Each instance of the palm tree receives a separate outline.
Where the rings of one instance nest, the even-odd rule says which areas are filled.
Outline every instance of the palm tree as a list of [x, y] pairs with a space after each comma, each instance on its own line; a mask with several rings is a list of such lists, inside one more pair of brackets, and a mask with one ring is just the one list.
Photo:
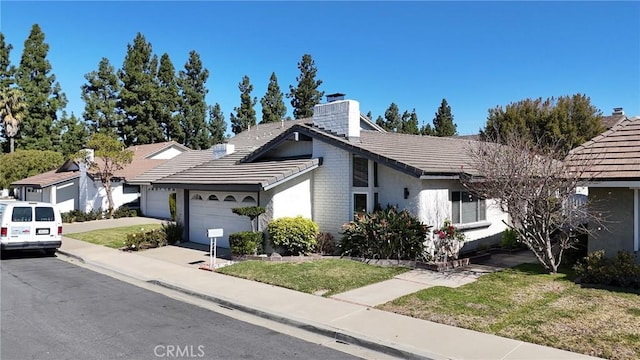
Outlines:
[[14, 138], [18, 132], [20, 124], [24, 118], [27, 105], [24, 99], [24, 95], [22, 91], [16, 88], [10, 88], [8, 89], [4, 89], [0, 94], [0, 118], [2, 119], [4, 128], [5, 135], [10, 141], [10, 153], [14, 152]]

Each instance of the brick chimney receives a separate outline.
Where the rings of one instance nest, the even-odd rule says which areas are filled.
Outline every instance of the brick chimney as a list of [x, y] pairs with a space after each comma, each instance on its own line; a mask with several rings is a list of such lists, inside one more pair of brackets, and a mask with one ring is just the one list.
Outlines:
[[346, 137], [351, 141], [358, 141], [360, 136], [360, 113], [359, 102], [352, 100], [344, 100], [344, 94], [337, 93], [337, 94], [326, 95], [329, 102], [322, 104], [314, 105], [313, 125], [317, 127]]

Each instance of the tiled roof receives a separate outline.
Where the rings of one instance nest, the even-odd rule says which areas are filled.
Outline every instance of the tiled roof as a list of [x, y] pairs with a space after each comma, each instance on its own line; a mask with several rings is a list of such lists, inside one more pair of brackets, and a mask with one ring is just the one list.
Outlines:
[[244, 150], [242, 149], [252, 150], [263, 145], [290, 128], [295, 125], [304, 123], [305, 122], [311, 122], [311, 119], [297, 119], [299, 120], [294, 120], [279, 122], [260, 124], [242, 132], [229, 139], [228, 143], [233, 144], [237, 150]]
[[606, 179], [614, 180], [618, 179], [631, 180], [640, 179], [640, 119], [632, 119], [623, 121], [609, 130], [571, 151], [566, 160], [570, 163], [575, 163], [577, 165], [585, 159], [591, 159], [593, 164], [585, 175], [585, 178], [605, 180]]
[[[211, 149], [185, 152], [174, 158], [128, 181], [133, 184], [147, 184], [152, 182], [156, 182], [160, 179], [189, 169], [202, 164], [213, 159], [213, 154]], [[292, 126], [301, 123], [306, 120], [294, 120], [289, 121], [259, 124], [242, 132], [229, 139], [228, 143], [234, 145], [237, 151], [246, 155], [249, 152], [266, 143]]]
[[[127, 150], [133, 151], [133, 161], [121, 170], [115, 172], [113, 176], [125, 179], [132, 179], [168, 161], [165, 159], [153, 159], [147, 158], [173, 146], [185, 149], [185, 151], [189, 149], [173, 141], [152, 144], [136, 145], [128, 147]], [[100, 164], [101, 158], [96, 157], [95, 161]]]
[[336, 135], [314, 127], [308, 124], [301, 124], [293, 127], [265, 146], [249, 155], [242, 160], [250, 162], [257, 159], [272, 146], [276, 144], [281, 140], [289, 137], [291, 132], [297, 131], [312, 137], [318, 138], [346, 150], [369, 158], [401, 171], [415, 176], [430, 175], [458, 175], [463, 169], [465, 173], [476, 175], [476, 171], [471, 168], [467, 153], [467, 149], [478, 142], [451, 137], [438, 137], [392, 133], [382, 133], [374, 131], [361, 131], [359, 140], [352, 141], [342, 136]]
[[211, 160], [213, 155], [211, 149], [201, 150], [187, 151], [157, 166], [152, 169], [126, 181], [131, 184], [148, 184], [162, 178], [187, 169]]
[[39, 174], [23, 179], [13, 182], [10, 186], [30, 186], [42, 188], [50, 186], [55, 185], [62, 182], [79, 177], [79, 171], [73, 171], [57, 172], [57, 170], [52, 170], [47, 172]]
[[610, 129], [627, 118], [624, 114], [614, 114], [616, 115], [604, 116], [601, 118], [601, 122], [606, 131]]
[[215, 160], [210, 161], [153, 182], [154, 184], [180, 188], [186, 186], [190, 188], [208, 188], [212, 189], [216, 187], [251, 191], [258, 191], [269, 185], [273, 184], [290, 176], [321, 165], [319, 159], [293, 159], [263, 162], [237, 163], [240, 159], [246, 155], [248, 151], [239, 151]]

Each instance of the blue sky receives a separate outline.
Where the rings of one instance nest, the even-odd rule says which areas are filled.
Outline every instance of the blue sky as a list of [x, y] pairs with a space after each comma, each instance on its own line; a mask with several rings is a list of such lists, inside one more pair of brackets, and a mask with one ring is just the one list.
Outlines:
[[[485, 123], [488, 109], [527, 98], [548, 97], [584, 93], [605, 116], [615, 107], [622, 107], [629, 116], [640, 114], [640, 2], [577, 2], [465, 2], [457, 1], [381, 2], [308, 2], [231, 2], [209, 1], [183, 2], [157, 1], [130, 2], [91, 1], [47, 2], [3, 0], [0, 5], [0, 28], [7, 42], [14, 46], [11, 56], [12, 64], [18, 66], [24, 43], [33, 24], [39, 23], [50, 46], [48, 56], [52, 70], [69, 100], [67, 111], [82, 116], [84, 104], [80, 97], [80, 87], [85, 82], [84, 75], [96, 69], [101, 58], [106, 56], [116, 69], [122, 66], [127, 47], [140, 31], [151, 44], [156, 55], [168, 53], [176, 69], [182, 69], [191, 50], [197, 51], [209, 72], [207, 104], [220, 103], [226, 119], [240, 101], [238, 85], [244, 75], [248, 75], [254, 87], [253, 95], [259, 99], [265, 94], [270, 74], [274, 71], [285, 94], [298, 74], [297, 64], [305, 53], [312, 54], [325, 95], [339, 91], [360, 102], [361, 112], [382, 115], [392, 101], [403, 111], [415, 109], [421, 123], [430, 123], [443, 97], [449, 102], [460, 134], [475, 134]], [[293, 113], [289, 99], [285, 99], [289, 114]], [[256, 109], [259, 122], [261, 115], [259, 100]]]

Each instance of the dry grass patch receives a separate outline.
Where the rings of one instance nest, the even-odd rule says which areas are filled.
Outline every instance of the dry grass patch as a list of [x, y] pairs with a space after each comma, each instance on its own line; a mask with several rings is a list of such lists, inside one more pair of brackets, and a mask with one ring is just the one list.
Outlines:
[[527, 264], [512, 269], [482, 276], [475, 282], [456, 289], [436, 287], [421, 291], [382, 305], [380, 309], [428, 320], [590, 355], [612, 359], [640, 359], [640, 295], [606, 290], [582, 288], [571, 281], [571, 274], [545, 274], [537, 264]]

